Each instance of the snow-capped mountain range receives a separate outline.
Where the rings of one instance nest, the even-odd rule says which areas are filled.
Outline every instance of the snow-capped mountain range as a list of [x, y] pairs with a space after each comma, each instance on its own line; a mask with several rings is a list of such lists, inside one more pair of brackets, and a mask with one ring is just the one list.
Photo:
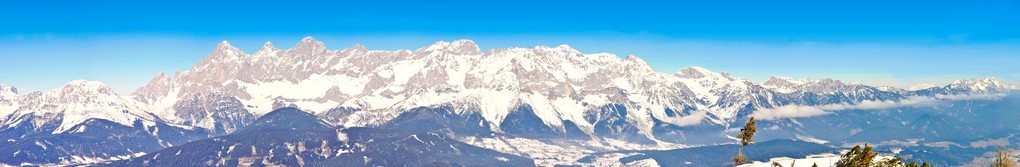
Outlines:
[[0, 108], [7, 109], [3, 112], [4, 117], [0, 121], [0, 125], [7, 126], [16, 126], [22, 123], [35, 123], [34, 127], [42, 127], [46, 124], [58, 125], [49, 133], [57, 133], [67, 131], [72, 127], [92, 118], [103, 119], [130, 126], [134, 121], [152, 122], [157, 120], [151, 112], [140, 109], [146, 105], [126, 97], [118, 95], [110, 88], [96, 81], [74, 80], [59, 88], [43, 92], [34, 92], [23, 95], [18, 95], [14, 88], [5, 89], [0, 98]]
[[274, 109], [292, 106], [318, 115], [332, 124], [346, 127], [379, 126], [415, 108], [445, 106], [453, 108], [453, 114], [479, 114], [484, 121], [479, 123], [495, 132], [503, 132], [501, 126], [508, 116], [526, 106], [544, 125], [562, 134], [576, 128], [594, 137], [602, 123], [612, 123], [608, 127], [633, 127], [634, 133], [657, 141], [655, 126], [665, 124], [680, 127], [706, 125], [724, 127], [758, 110], [787, 105], [816, 105], [840, 103], [855, 103], [867, 100], [894, 100], [917, 96], [1000, 93], [1016, 88], [992, 78], [957, 81], [945, 86], [935, 86], [913, 90], [863, 85], [828, 79], [817, 80], [774, 77], [760, 84], [744, 79], [698, 67], [689, 67], [672, 74], [656, 72], [646, 61], [634, 56], [623, 57], [607, 53], [585, 54], [566, 45], [554, 47], [502, 48], [483, 51], [471, 40], [440, 42], [415, 50], [377, 51], [358, 45], [343, 50], [328, 50], [323, 43], [308, 37], [290, 49], [279, 49], [268, 42], [256, 53], [247, 54], [224, 41], [190, 70], [176, 72], [171, 76], [161, 73], [130, 95], [117, 95], [108, 87], [93, 81], [73, 81], [55, 90], [20, 94], [11, 86], [0, 86], [0, 127], [15, 127], [23, 123], [33, 123], [37, 129], [52, 124], [55, 128], [39, 130], [46, 133], [62, 133], [90, 118], [104, 119], [125, 125], [137, 122], [162, 122], [183, 127], [203, 128], [220, 134], [232, 132]]

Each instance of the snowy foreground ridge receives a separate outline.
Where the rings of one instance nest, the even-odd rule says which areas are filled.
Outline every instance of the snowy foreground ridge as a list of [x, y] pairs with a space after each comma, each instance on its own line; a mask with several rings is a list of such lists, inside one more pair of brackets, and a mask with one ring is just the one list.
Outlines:
[[783, 106], [837, 104], [853, 105], [863, 102], [896, 102], [917, 97], [946, 97], [1007, 92], [1011, 87], [993, 78], [957, 81], [949, 85], [910, 90], [887, 87], [876, 87], [828, 79], [818, 80], [775, 77], [763, 83], [754, 83], [744, 79], [698, 67], [689, 67], [672, 74], [655, 72], [647, 62], [635, 56], [623, 57], [607, 53], [585, 54], [566, 45], [554, 47], [502, 48], [483, 51], [471, 40], [440, 42], [415, 50], [377, 51], [358, 45], [343, 50], [328, 50], [323, 43], [308, 36], [291, 49], [279, 49], [268, 42], [256, 53], [246, 53], [224, 41], [191, 69], [168, 75], [161, 73], [130, 95], [117, 95], [108, 87], [95, 81], [73, 81], [58, 89], [20, 94], [12, 86], [0, 86], [0, 126], [11, 127], [29, 124], [50, 134], [79, 130], [72, 127], [92, 118], [104, 119], [125, 125], [141, 122], [146, 125], [162, 122], [185, 128], [199, 128], [228, 134], [257, 117], [278, 108], [292, 106], [315, 114], [332, 124], [347, 127], [370, 127], [383, 124], [417, 107], [449, 107], [457, 114], [479, 114], [483, 120], [477, 124], [500, 133], [505, 120], [514, 111], [531, 110], [541, 123], [560, 133], [566, 133], [575, 127], [588, 136], [598, 134], [599, 122], [609, 122], [616, 126], [626, 126], [639, 135], [658, 141], [652, 132], [657, 124], [678, 127], [705, 125], [726, 127], [745, 116]]
[[[767, 162], [756, 161], [752, 163], [748, 164], [740, 165], [737, 167], [772, 167], [773, 162], [780, 164], [787, 167], [811, 167], [816, 164], [819, 167], [831, 167], [835, 166], [835, 163], [839, 161], [841, 155], [829, 154], [821, 154], [817, 155], [810, 155], [806, 157], [802, 158], [792, 158], [786, 157], [772, 158]], [[891, 156], [884, 156], [880, 155], [880, 156], [875, 157], [874, 162], [880, 162], [885, 160], [895, 158]]]

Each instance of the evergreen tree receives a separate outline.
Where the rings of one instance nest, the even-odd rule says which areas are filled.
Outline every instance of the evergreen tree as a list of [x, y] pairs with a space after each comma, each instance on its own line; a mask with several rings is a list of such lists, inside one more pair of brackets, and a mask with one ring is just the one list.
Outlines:
[[740, 144], [738, 147], [738, 156], [733, 158], [734, 162], [734, 166], [749, 162], [751, 161], [747, 157], [742, 154], [742, 147], [749, 145], [754, 143], [753, 137], [756, 130], [756, 123], [753, 115], [746, 124], [740, 129], [741, 133], [736, 136], [740, 140]]
[[1005, 149], [999, 149], [996, 154], [993, 162], [992, 167], [1020, 167], [1020, 166], [1009, 150]]
[[749, 159], [744, 155], [742, 153], [738, 153], [738, 155], [737, 156], [733, 158], [734, 164], [734, 166], [741, 164], [748, 163], [750, 162], [750, 159]]
[[873, 151], [873, 147], [867, 144], [865, 144], [863, 148], [859, 145], [857, 145], [852, 148], [845, 154], [841, 155], [840, 160], [836, 162], [835, 166], [840, 167], [934, 167], [927, 162], [923, 162], [920, 166], [916, 162], [912, 162], [906, 163], [900, 158], [884, 159], [875, 163], [875, 159], [878, 154]]
[[750, 117], [750, 118], [743, 128], [740, 129], [741, 133], [737, 135], [737, 138], [741, 140], [741, 146], [746, 146], [754, 143], [754, 141], [752, 138], [756, 132], [756, 122], [754, 117]]
[[835, 165], [838, 167], [871, 167], [872, 163], [874, 159], [877, 155], [877, 153], [873, 152], [873, 147], [866, 143], [863, 148], [859, 144], [850, 149], [848, 152], [841, 156], [839, 161]]

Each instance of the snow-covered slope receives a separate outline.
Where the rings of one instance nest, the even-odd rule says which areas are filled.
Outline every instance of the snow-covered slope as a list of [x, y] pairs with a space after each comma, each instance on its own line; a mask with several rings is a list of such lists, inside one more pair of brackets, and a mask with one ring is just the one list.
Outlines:
[[[483, 51], [471, 40], [440, 42], [415, 50], [377, 51], [358, 45], [342, 50], [327, 50], [324, 44], [308, 36], [291, 49], [279, 49], [267, 42], [258, 52], [247, 54], [224, 41], [217, 46], [209, 56], [187, 71], [177, 72], [171, 77], [159, 73], [150, 83], [135, 91], [133, 96], [161, 118], [177, 124], [188, 124], [211, 129], [215, 126], [237, 124], [228, 122], [245, 119], [214, 119], [193, 116], [192, 111], [181, 111], [182, 102], [200, 95], [214, 94], [224, 98], [234, 98], [237, 102], [223, 103], [234, 114], [246, 111], [257, 117], [277, 108], [293, 106], [324, 116], [334, 124], [346, 126], [374, 126], [382, 124], [414, 108], [434, 106], [452, 106], [455, 113], [478, 113], [494, 132], [501, 131], [500, 125], [509, 114], [526, 105], [542, 123], [560, 132], [568, 131], [564, 123], [569, 122], [586, 133], [593, 134], [599, 122], [613, 122], [615, 126], [633, 126], [639, 134], [650, 135], [655, 125], [661, 123], [677, 126], [686, 126], [707, 124], [726, 126], [755, 110], [793, 104], [809, 105], [860, 102], [866, 100], [892, 100], [918, 95], [997, 92], [1002, 85], [993, 80], [966, 82], [933, 89], [954, 91], [927, 91], [935, 93], [918, 93], [896, 88], [875, 87], [829, 79], [816, 80], [775, 77], [760, 85], [743, 79], [697, 67], [685, 68], [672, 75], [656, 72], [643, 60], [634, 56], [622, 57], [608, 53], [584, 54], [566, 45], [554, 47], [504, 48]], [[606, 109], [621, 106], [620, 110], [607, 113]], [[327, 113], [329, 111], [345, 111], [341, 114]], [[956, 90], [968, 84], [968, 90]]]
[[230, 133], [272, 110], [285, 107], [297, 107], [318, 115], [332, 124], [346, 126], [379, 126], [415, 108], [449, 108], [451, 114], [477, 114], [481, 119], [478, 125], [497, 133], [504, 132], [505, 119], [513, 119], [514, 132], [526, 133], [533, 121], [560, 134], [581, 132], [588, 135], [625, 134], [640, 135], [656, 140], [655, 131], [678, 131], [678, 127], [708, 125], [716, 127], [726, 127], [755, 111], [787, 105], [855, 104], [865, 101], [896, 100], [916, 96], [994, 93], [1006, 92], [1012, 87], [992, 78], [957, 81], [949, 85], [912, 91], [897, 88], [877, 87], [828, 79], [817, 80], [774, 77], [761, 84], [699, 67], [687, 67], [673, 74], [655, 72], [647, 62], [635, 56], [622, 57], [607, 53], [585, 54], [566, 45], [554, 47], [502, 48], [483, 51], [471, 40], [440, 42], [415, 50], [375, 51], [358, 45], [342, 50], [327, 50], [324, 44], [308, 36], [291, 49], [279, 49], [267, 42], [258, 52], [247, 54], [224, 41], [191, 69], [171, 75], [160, 73], [128, 97], [121, 97], [99, 82], [75, 81], [55, 90], [18, 95], [13, 87], [0, 86], [0, 114], [6, 115], [0, 122], [4, 127], [15, 127], [23, 123], [32, 123], [31, 128], [52, 133], [59, 133], [89, 118], [105, 119], [128, 126], [138, 119], [145, 122], [159, 121], [181, 126], [205, 128], [219, 134]]
[[[91, 118], [103, 119], [126, 125], [131, 125], [136, 121], [151, 122], [156, 119], [153, 115], [139, 107], [139, 103], [131, 99], [119, 96], [110, 88], [98, 82], [81, 80], [76, 80], [66, 84], [59, 88], [45, 92], [36, 92], [20, 97], [15, 103], [18, 109], [0, 120], [0, 125], [7, 127], [14, 127], [24, 123], [34, 123], [36, 128], [42, 128], [44, 124], [52, 124], [57, 126], [52, 129], [39, 129], [51, 133], [60, 133]], [[3, 99], [8, 99], [9, 95], [4, 95]]]
[[947, 89], [951, 89], [960, 90], [961, 92], [976, 93], [994, 93], [1008, 91], [1011, 87], [1011, 85], [1001, 83], [998, 79], [989, 77], [988, 78], [976, 79], [961, 80], [955, 81], [943, 88]]
[[[1017, 88], [992, 78], [961, 80], [942, 86], [927, 86], [908, 89], [872, 86], [829, 79], [814, 80], [774, 77], [760, 84], [722, 72], [716, 72], [700, 67], [689, 67], [672, 74], [656, 72], [647, 62], [635, 56], [623, 57], [606, 53], [585, 54], [566, 45], [552, 47], [500, 48], [483, 51], [471, 40], [440, 42], [414, 50], [377, 51], [358, 45], [343, 50], [328, 50], [323, 43], [308, 37], [289, 49], [279, 49], [267, 41], [258, 52], [248, 54], [224, 41], [192, 68], [169, 75], [159, 72], [146, 84], [127, 96], [117, 95], [108, 87], [98, 82], [79, 80], [45, 92], [20, 93], [11, 86], [0, 85], [0, 139], [25, 146], [34, 145], [33, 141], [19, 140], [34, 135], [59, 134], [33, 140], [62, 140], [84, 134], [104, 137], [104, 141], [134, 146], [135, 141], [120, 141], [123, 134], [141, 135], [149, 144], [145, 148], [156, 150], [200, 138], [237, 132], [271, 111], [286, 107], [295, 107], [311, 113], [335, 126], [386, 128], [408, 131], [443, 132], [451, 136], [542, 138], [546, 137], [585, 140], [593, 145], [628, 145], [716, 144], [728, 141], [730, 124], [743, 121], [754, 112], [785, 106], [852, 105], [863, 103], [896, 102], [919, 96], [928, 96], [943, 99], [963, 97], [954, 95], [1001, 94]], [[772, 122], [797, 129], [801, 122], [790, 119]], [[82, 148], [48, 155], [73, 155], [88, 150]], [[119, 151], [118, 156], [138, 152], [115, 147], [101, 149]], [[74, 140], [69, 146], [87, 146], [89, 141]], [[116, 127], [117, 133], [95, 127]], [[44, 148], [35, 153], [54, 153]]]
[[[649, 130], [651, 115], [659, 115], [665, 120], [677, 120], [665, 117], [662, 111], [667, 107], [677, 111], [693, 107], [694, 101], [687, 96], [693, 93], [686, 89], [674, 89], [678, 84], [698, 82], [655, 72], [642, 60], [635, 57], [622, 58], [609, 54], [584, 55], [568, 46], [496, 49], [484, 53], [471, 41], [440, 42], [417, 50], [381, 51], [369, 51], [360, 46], [339, 50], [326, 50], [323, 44], [311, 38], [306, 38], [292, 49], [278, 50], [269, 43], [254, 54], [246, 54], [224, 42], [192, 69], [178, 74], [168, 81], [160, 75], [134, 93], [139, 100], [152, 104], [157, 114], [174, 121], [176, 111], [168, 105], [181, 98], [204, 92], [220, 93], [236, 97], [256, 116], [276, 108], [292, 106], [319, 113], [338, 107], [356, 108], [362, 111], [350, 115], [347, 122], [332, 122], [349, 126], [377, 125], [395, 117], [410, 108], [451, 103], [478, 111], [490, 122], [499, 123], [510, 110], [522, 104], [533, 106], [541, 119], [555, 128], [564, 120], [576, 122], [583, 127], [591, 127], [584, 119], [586, 111], [608, 104], [625, 104], [636, 112], [629, 118]], [[697, 92], [711, 98], [710, 92]]]
[[770, 77], [769, 79], [762, 83], [762, 86], [774, 89], [782, 93], [791, 93], [797, 91], [796, 87], [813, 81], [807, 78], [801, 79], [794, 79], [790, 77]]
[[5, 117], [9, 114], [13, 113], [20, 105], [18, 102], [18, 93], [16, 88], [12, 86], [0, 84], [0, 115]]

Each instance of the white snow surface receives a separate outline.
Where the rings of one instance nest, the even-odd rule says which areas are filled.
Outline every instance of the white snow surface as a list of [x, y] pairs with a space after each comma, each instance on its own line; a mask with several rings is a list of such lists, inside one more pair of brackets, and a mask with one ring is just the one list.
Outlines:
[[[756, 161], [752, 163], [740, 165], [737, 167], [772, 167], [772, 163], [774, 162], [787, 167], [810, 167], [816, 163], [819, 167], [834, 167], [836, 162], [839, 160], [840, 156], [835, 154], [827, 153], [825, 154], [809, 155], [803, 158], [798, 158], [780, 157], [772, 158], [767, 162]], [[893, 156], [887, 155], [878, 155], [874, 160], [874, 162], [878, 162], [894, 158]]]
[[52, 133], [60, 133], [73, 126], [94, 118], [108, 120], [125, 125], [131, 125], [135, 121], [152, 122], [155, 118], [130, 98], [118, 96], [113, 90], [101, 83], [94, 81], [76, 80], [70, 82], [59, 88], [22, 97], [18, 100], [19, 108], [0, 121], [4, 125], [15, 125], [25, 122], [29, 115], [43, 119], [34, 121], [37, 128], [46, 123], [53, 123], [59, 120], [59, 126]]

